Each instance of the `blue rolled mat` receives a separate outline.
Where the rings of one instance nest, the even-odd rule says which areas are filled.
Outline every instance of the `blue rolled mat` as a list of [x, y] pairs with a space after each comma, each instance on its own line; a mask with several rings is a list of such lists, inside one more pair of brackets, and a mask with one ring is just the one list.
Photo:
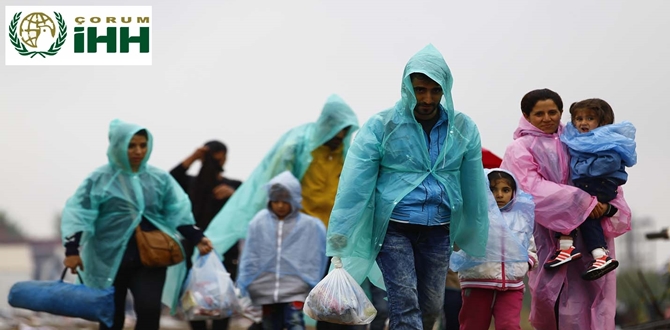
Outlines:
[[76, 284], [63, 282], [67, 268], [63, 272], [60, 280], [54, 281], [24, 281], [16, 283], [11, 287], [7, 302], [13, 307], [26, 309], [38, 312], [44, 312], [56, 315], [80, 318], [91, 321], [104, 323], [108, 327], [112, 327], [114, 318], [114, 287], [99, 289], [87, 287], [79, 277], [82, 284]]

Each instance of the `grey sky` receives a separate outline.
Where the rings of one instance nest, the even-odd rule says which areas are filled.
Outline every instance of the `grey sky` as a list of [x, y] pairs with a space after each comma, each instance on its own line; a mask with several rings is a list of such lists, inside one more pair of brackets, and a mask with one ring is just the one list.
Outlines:
[[[230, 149], [226, 175], [244, 180], [272, 144], [286, 129], [316, 119], [327, 96], [336, 92], [351, 105], [362, 123], [375, 113], [389, 107], [399, 98], [400, 80], [406, 60], [429, 42], [442, 52], [454, 75], [453, 97], [456, 109], [470, 115], [479, 125], [484, 146], [502, 156], [520, 117], [519, 100], [530, 89], [548, 87], [558, 92], [567, 104], [586, 98], [601, 97], [613, 106], [617, 121], [628, 120], [637, 126], [638, 164], [630, 170], [624, 193], [636, 217], [651, 217], [657, 223], [647, 231], [670, 225], [665, 196], [670, 180], [667, 128], [670, 117], [662, 105], [669, 86], [670, 30], [669, 1], [410, 1], [216, 1], [192, 0], [187, 7], [183, 1], [143, 1], [141, 5], [153, 5], [153, 67], [11, 67], [0, 65], [0, 153], [3, 159], [0, 174], [0, 209], [5, 211], [31, 235], [42, 238], [53, 233], [53, 218], [86, 175], [106, 160], [108, 122], [116, 117], [148, 126], [156, 138], [150, 164], [170, 170], [204, 141], [215, 138], [224, 141]], [[113, 2], [96, 1], [0, 1], [4, 5], [107, 5]], [[136, 1], [114, 1], [115, 5], [132, 4]], [[669, 251], [670, 243], [656, 245]], [[566, 110], [562, 121], [570, 120]], [[659, 253], [658, 261], [669, 257]]]

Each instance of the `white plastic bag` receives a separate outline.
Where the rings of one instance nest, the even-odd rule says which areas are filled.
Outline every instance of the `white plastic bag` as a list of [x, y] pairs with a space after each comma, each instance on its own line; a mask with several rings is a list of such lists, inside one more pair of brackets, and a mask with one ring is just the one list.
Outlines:
[[305, 302], [303, 310], [308, 316], [317, 321], [324, 321], [332, 323], [350, 325], [363, 325], [371, 323], [374, 319], [377, 313], [374, 307], [359, 284], [342, 268], [342, 264], [339, 257], [333, 257], [332, 262], [335, 268], [311, 290]]
[[236, 315], [246, 318], [256, 323], [260, 323], [262, 320], [262, 307], [253, 304], [249, 296], [245, 295], [243, 296], [238, 288], [235, 288], [236, 293], [239, 304], [239, 308], [236, 312]]
[[214, 255], [214, 251], [198, 258], [189, 273], [181, 299], [181, 305], [186, 317], [190, 320], [220, 319], [230, 317], [239, 306], [234, 286], [229, 274], [219, 259]]

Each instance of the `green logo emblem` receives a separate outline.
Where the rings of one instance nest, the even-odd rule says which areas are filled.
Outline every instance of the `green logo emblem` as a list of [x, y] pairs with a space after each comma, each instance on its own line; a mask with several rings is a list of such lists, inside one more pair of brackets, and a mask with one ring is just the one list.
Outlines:
[[[56, 32], [56, 25], [50, 16], [41, 12], [36, 12], [28, 14], [21, 21], [21, 12], [17, 12], [14, 16], [9, 25], [9, 37], [12, 44], [16, 50], [20, 55], [33, 57], [38, 54], [43, 57], [56, 55], [64, 44], [67, 36], [67, 27], [60, 13], [54, 12], [57, 24], [58, 30]], [[17, 34], [17, 27], [19, 30]]]

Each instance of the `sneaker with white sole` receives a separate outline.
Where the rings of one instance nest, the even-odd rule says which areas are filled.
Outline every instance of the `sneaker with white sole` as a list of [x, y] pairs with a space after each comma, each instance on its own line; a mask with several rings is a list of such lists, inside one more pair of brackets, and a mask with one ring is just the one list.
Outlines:
[[582, 257], [581, 253], [576, 251], [574, 246], [569, 247], [571, 248], [561, 250], [557, 250], [555, 254], [551, 260], [547, 261], [544, 265], [544, 269], [550, 269], [555, 268], [562, 265], [574, 260], [578, 259]]
[[589, 268], [582, 274], [582, 278], [589, 281], [598, 279], [617, 268], [620, 263], [615, 259], [610, 258], [607, 254], [602, 257], [595, 259]]

